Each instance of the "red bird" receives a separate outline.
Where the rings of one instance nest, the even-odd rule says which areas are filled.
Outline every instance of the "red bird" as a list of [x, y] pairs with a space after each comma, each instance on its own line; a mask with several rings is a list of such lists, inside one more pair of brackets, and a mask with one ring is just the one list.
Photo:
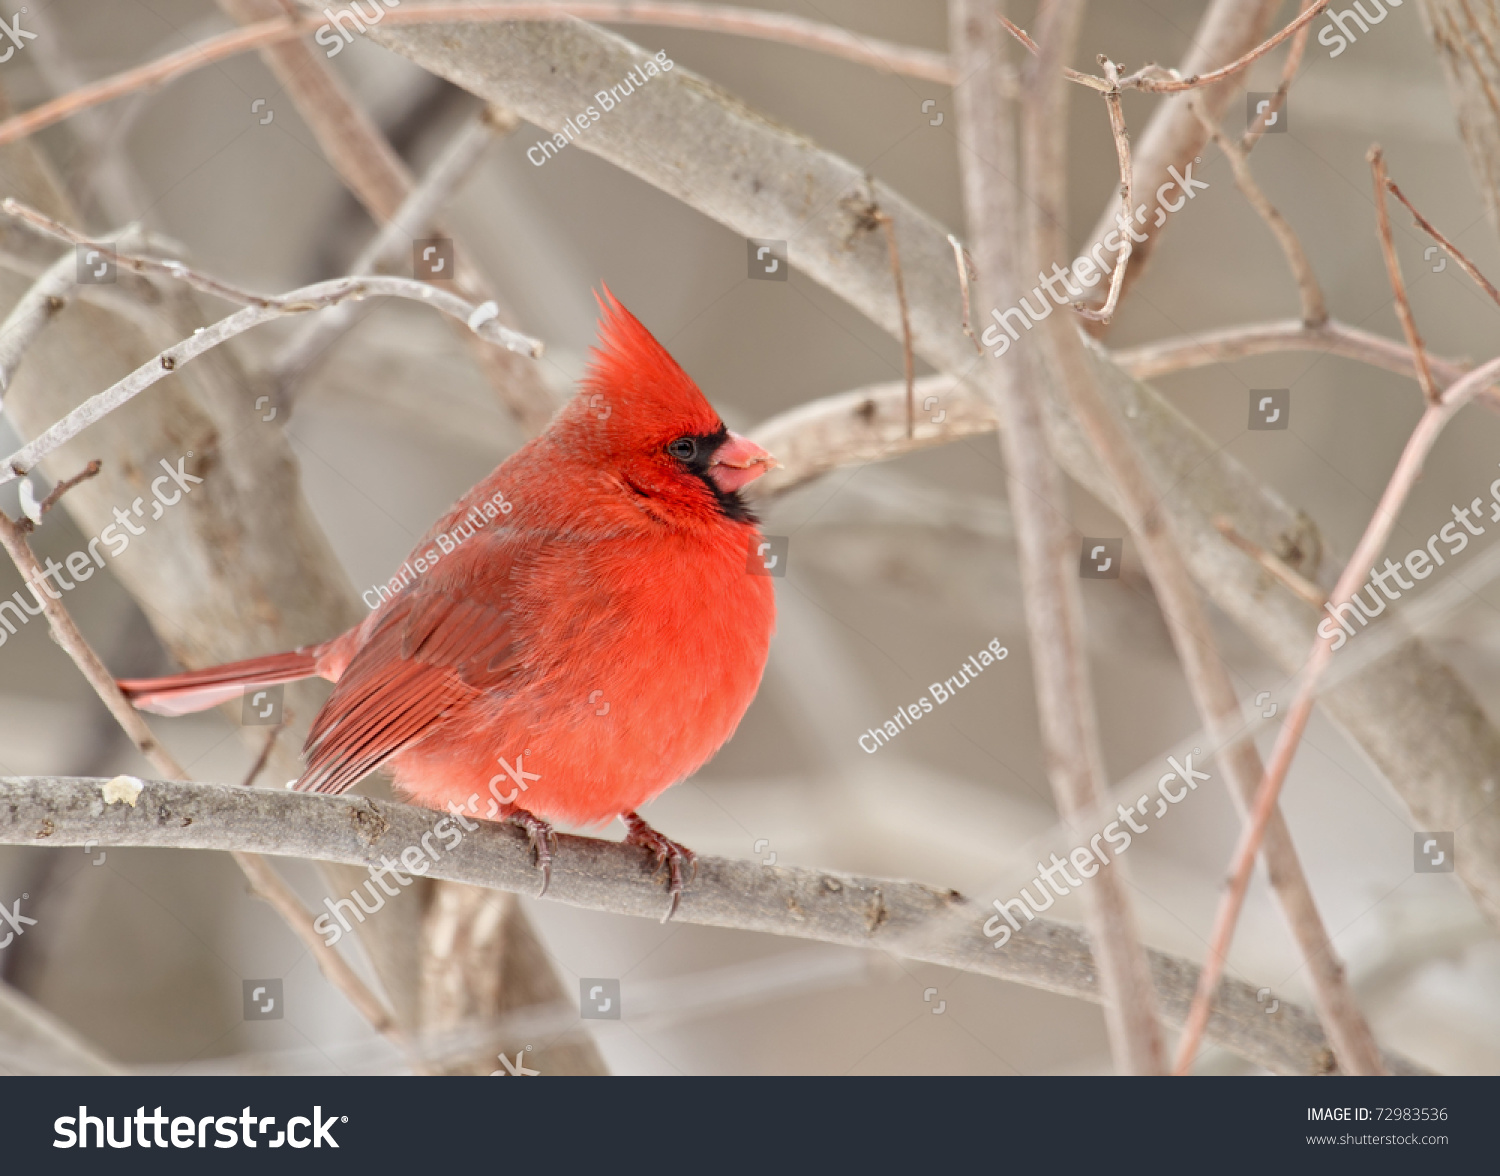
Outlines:
[[761, 534], [739, 491], [777, 463], [766, 451], [728, 430], [688, 374], [606, 288], [598, 343], [580, 390], [547, 427], [457, 502], [418, 543], [380, 606], [359, 625], [326, 643], [163, 678], [118, 683], [139, 709], [172, 716], [207, 709], [256, 688], [320, 675], [337, 685], [310, 730], [298, 790], [340, 794], [377, 768], [388, 767], [398, 788], [418, 803], [512, 821], [527, 830], [546, 889], [550, 873], [550, 820], [597, 826], [620, 816], [632, 842], [669, 867], [670, 917], [682, 891], [682, 867], [696, 856], [649, 827], [634, 811], [706, 762], [734, 731], [760, 683], [775, 620], [772, 581], [748, 570]]

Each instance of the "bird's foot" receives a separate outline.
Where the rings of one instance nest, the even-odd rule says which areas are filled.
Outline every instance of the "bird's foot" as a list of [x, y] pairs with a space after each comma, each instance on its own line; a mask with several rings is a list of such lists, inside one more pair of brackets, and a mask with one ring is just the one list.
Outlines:
[[549, 823], [524, 810], [516, 809], [507, 815], [506, 821], [516, 825], [527, 832], [536, 867], [542, 875], [542, 882], [537, 897], [545, 895], [550, 884], [552, 851], [557, 845], [557, 835]]
[[683, 872], [684, 863], [691, 865], [694, 879], [697, 872], [697, 856], [695, 852], [669, 839], [654, 829], [634, 812], [628, 812], [621, 815], [627, 827], [626, 843], [644, 848], [652, 855], [656, 868], [654, 876], [659, 875], [664, 867], [668, 870], [669, 881], [670, 907], [661, 922], [668, 922], [678, 909], [684, 887]]

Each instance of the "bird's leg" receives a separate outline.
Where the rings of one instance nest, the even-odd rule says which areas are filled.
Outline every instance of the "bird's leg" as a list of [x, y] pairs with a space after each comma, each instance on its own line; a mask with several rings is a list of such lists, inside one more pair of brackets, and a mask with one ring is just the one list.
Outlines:
[[626, 843], [643, 847], [653, 856], [657, 874], [666, 866], [669, 876], [670, 907], [661, 922], [667, 922], [676, 913], [684, 887], [682, 866], [685, 861], [692, 866], [692, 876], [696, 878], [697, 856], [695, 852], [669, 839], [654, 829], [634, 812], [626, 812], [620, 815], [627, 827]]
[[551, 825], [526, 810], [515, 809], [506, 816], [506, 821], [516, 825], [527, 833], [536, 866], [542, 874], [542, 885], [536, 897], [544, 896], [549, 886], [552, 858], [552, 849], [556, 849], [557, 837]]

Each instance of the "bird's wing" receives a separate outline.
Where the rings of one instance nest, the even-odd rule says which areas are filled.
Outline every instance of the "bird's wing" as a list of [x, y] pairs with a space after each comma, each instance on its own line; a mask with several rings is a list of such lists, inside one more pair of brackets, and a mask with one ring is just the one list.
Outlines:
[[306, 747], [307, 768], [296, 789], [333, 794], [343, 792], [426, 732], [435, 723], [502, 685], [519, 665], [508, 600], [491, 586], [508, 579], [514, 562], [501, 547], [487, 563], [485, 585], [452, 582], [451, 578], [433, 576], [416, 584], [389, 606], [389, 612], [347, 667], [311, 729]]

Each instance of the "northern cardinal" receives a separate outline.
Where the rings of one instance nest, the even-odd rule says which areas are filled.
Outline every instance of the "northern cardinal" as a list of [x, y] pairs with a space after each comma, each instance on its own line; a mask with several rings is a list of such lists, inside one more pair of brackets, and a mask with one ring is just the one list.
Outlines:
[[299, 790], [339, 794], [379, 767], [389, 768], [398, 789], [420, 804], [509, 820], [527, 831], [545, 891], [550, 873], [550, 820], [597, 826], [620, 816], [632, 842], [669, 867], [670, 917], [683, 889], [683, 865], [696, 855], [649, 827], [634, 810], [703, 765], [736, 729], [760, 682], [775, 621], [772, 581], [748, 570], [762, 537], [739, 491], [776, 463], [765, 450], [727, 429], [694, 382], [605, 287], [598, 344], [580, 390], [547, 427], [458, 501], [419, 542], [375, 611], [359, 625], [325, 643], [168, 677], [118, 683], [137, 708], [171, 716], [206, 709], [256, 688], [320, 675], [337, 685], [310, 729]]

